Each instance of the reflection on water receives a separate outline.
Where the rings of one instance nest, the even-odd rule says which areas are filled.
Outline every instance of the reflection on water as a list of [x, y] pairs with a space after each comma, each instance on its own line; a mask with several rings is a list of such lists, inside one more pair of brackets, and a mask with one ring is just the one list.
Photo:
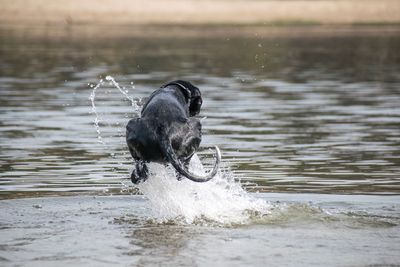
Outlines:
[[51, 192], [102, 191], [119, 192], [127, 189], [129, 173], [131, 162], [124, 143], [124, 125], [134, 113], [130, 102], [123, 99], [113, 84], [107, 84], [98, 90], [96, 104], [102, 119], [101, 125], [107, 145], [98, 144], [89, 98], [92, 88], [100, 79], [110, 75], [135, 98], [147, 96], [163, 83], [177, 78], [188, 79], [201, 88], [204, 96], [204, 105], [201, 116], [205, 116], [203, 146], [217, 144], [221, 147], [224, 159], [248, 189], [272, 191], [395, 194], [400, 193], [400, 57], [400, 33], [394, 32], [378, 37], [371, 33], [365, 36], [322, 36], [313, 38], [283, 35], [272, 37], [248, 36], [182, 37], [146, 37], [128, 36], [110, 39], [105, 36], [78, 37], [73, 34], [62, 36], [45, 35], [41, 36], [20, 35], [1, 29], [0, 62], [0, 193], [2, 198], [26, 194]]

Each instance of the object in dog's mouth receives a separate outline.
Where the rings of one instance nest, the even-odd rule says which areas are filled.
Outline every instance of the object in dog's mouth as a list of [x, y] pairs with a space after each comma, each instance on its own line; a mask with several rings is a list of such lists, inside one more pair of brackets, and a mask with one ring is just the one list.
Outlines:
[[134, 184], [144, 181], [148, 178], [149, 172], [146, 164], [150, 162], [154, 162], [166, 164], [170, 163], [174, 167], [178, 174], [178, 179], [185, 177], [196, 182], [207, 182], [215, 176], [218, 170], [221, 158], [220, 150], [215, 145], [216, 155], [216, 162], [211, 172], [203, 176], [191, 173], [188, 170], [189, 163], [192, 157], [199, 147], [201, 140], [201, 121], [194, 116], [199, 114], [202, 103], [202, 99], [200, 90], [188, 81], [177, 80], [166, 84], [159, 89], [153, 92], [145, 104], [142, 109], [140, 118], [130, 120], [127, 125], [126, 139], [129, 150], [135, 162], [135, 166], [130, 178]]

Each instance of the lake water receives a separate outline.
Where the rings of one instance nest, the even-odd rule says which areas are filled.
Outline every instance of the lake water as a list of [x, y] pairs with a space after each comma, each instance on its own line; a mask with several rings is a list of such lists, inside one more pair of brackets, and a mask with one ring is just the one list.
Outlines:
[[[127, 27], [98, 30], [4, 29], [0, 29], [0, 265], [74, 265], [215, 266], [400, 266], [400, 29], [383, 27], [372, 30], [361, 28], [334, 29], [321, 27], [277, 28], [235, 28], [222, 26], [214, 35], [211, 28], [174, 28], [146, 29], [142, 32]], [[215, 180], [204, 185], [176, 181], [171, 170], [152, 165], [153, 178], [136, 188], [129, 181], [132, 161], [125, 145], [125, 125], [129, 119], [136, 116], [143, 98], [165, 83], [178, 78], [191, 81], [202, 90], [203, 147], [218, 145], [221, 149], [224, 168]], [[212, 164], [212, 152], [205, 148], [198, 154], [206, 169]], [[134, 105], [122, 95], [111, 78], [128, 94]], [[191, 165], [194, 172], [204, 171], [198, 160]], [[89, 99], [95, 88], [96, 115]], [[98, 119], [98, 130], [93, 124]]]

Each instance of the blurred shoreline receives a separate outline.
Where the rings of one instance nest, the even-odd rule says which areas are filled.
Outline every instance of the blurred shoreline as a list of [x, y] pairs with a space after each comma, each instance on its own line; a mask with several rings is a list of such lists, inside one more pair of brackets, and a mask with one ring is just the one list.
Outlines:
[[82, 39], [102, 39], [136, 37], [145, 38], [180, 38], [213, 38], [217, 37], [226, 38], [232, 38], [236, 36], [261, 37], [283, 37], [360, 36], [400, 36], [400, 1], [396, 0], [233, 0], [89, 0], [82, 1], [70, 0], [0, 0], [0, 28], [1, 38], [6, 38], [11, 36], [35, 38]]
[[138, 38], [145, 39], [185, 38], [196, 39], [200, 38], [204, 39], [223, 38], [229, 39], [238, 37], [259, 38], [297, 38], [350, 37], [372, 37], [377, 38], [385, 36], [400, 36], [400, 25], [370, 25], [366, 26], [342, 25], [305, 25], [297, 26], [247, 25], [135, 25], [131, 26], [123, 25], [91, 25], [81, 26], [71, 25], [60, 27], [37, 25], [0, 25], [0, 38], [56, 39], [61, 41], [66, 40], [70, 41], [77, 40], [100, 40]]
[[82, 1], [70, 0], [2, 0], [0, 10], [0, 23], [2, 28], [12, 27], [18, 29], [35, 26], [55, 27], [64, 26], [105, 26], [172, 25], [253, 25], [276, 26], [302, 26], [325, 25], [360, 25], [375, 26], [400, 25], [400, 1], [396, 0], [266, 0], [151, 0], [86, 0]]

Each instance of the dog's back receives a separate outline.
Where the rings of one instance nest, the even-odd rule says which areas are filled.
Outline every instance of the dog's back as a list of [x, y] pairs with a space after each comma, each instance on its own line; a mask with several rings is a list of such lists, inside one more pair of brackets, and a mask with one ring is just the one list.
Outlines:
[[206, 176], [199, 176], [188, 172], [185, 166], [199, 147], [201, 140], [201, 125], [199, 120], [193, 116], [199, 113], [202, 101], [200, 92], [198, 88], [187, 82], [181, 81], [176, 81], [166, 85], [153, 93], [143, 107], [141, 114], [141, 118], [130, 120], [127, 126], [127, 133], [126, 138], [129, 149], [132, 156], [136, 161], [136, 168], [132, 173], [131, 178], [134, 183], [147, 179], [147, 171], [146, 162], [171, 163], [180, 174], [196, 182], [205, 182], [212, 178], [217, 172], [221, 156], [218, 148], [216, 147], [217, 156], [215, 165], [212, 171]]
[[173, 123], [176, 121], [181, 121], [185, 122], [187, 117], [189, 116], [189, 110], [185, 101], [184, 97], [175, 90], [167, 88], [163, 88], [154, 92], [144, 106], [140, 117], [152, 120], [156, 122]]
[[[181, 135], [187, 135], [184, 131], [188, 132], [192, 129], [185, 125], [188, 121], [188, 108], [185, 110], [185, 99], [175, 90], [167, 88], [163, 88], [154, 92], [144, 106], [141, 114], [141, 118], [129, 121], [127, 128], [127, 142], [131, 153], [134, 158], [146, 161], [161, 162], [165, 161], [160, 141], [162, 136], [166, 135], [171, 136], [175, 136], [174, 140], [170, 140], [174, 149], [179, 151], [179, 149], [183, 144], [183, 139]], [[198, 146], [190, 150], [195, 151]], [[200, 132], [196, 134], [200, 135]], [[192, 133], [197, 133], [192, 131]]]

